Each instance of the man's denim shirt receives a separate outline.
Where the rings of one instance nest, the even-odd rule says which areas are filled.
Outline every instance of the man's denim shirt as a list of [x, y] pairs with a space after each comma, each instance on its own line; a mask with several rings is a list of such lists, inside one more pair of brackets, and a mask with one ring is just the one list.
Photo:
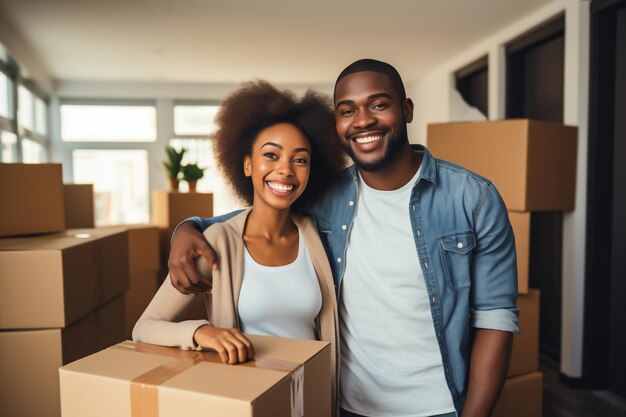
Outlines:
[[[457, 412], [461, 414], [466, 394], [471, 343], [471, 328], [493, 329], [510, 332], [518, 332], [517, 285], [517, 273], [514, 237], [505, 206], [496, 189], [490, 181], [457, 165], [433, 158], [425, 146], [413, 145], [414, 150], [424, 151], [420, 175], [413, 189], [408, 207], [415, 244], [429, 297], [433, 321], [442, 358], [445, 375]], [[345, 268], [347, 243], [357, 209], [358, 195], [358, 168], [354, 165], [342, 172], [332, 186], [309, 212], [317, 226], [329, 258], [339, 299]], [[210, 219], [191, 218], [203, 229], [231, 215]]]

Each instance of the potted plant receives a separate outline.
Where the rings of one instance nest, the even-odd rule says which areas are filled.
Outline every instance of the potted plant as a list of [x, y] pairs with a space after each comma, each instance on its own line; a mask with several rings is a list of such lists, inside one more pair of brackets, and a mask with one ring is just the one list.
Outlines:
[[197, 164], [188, 164], [182, 167], [183, 180], [187, 181], [189, 185], [189, 192], [195, 192], [196, 190], [197, 181], [204, 176], [204, 169], [199, 167]]
[[169, 181], [170, 191], [178, 191], [179, 182], [182, 166], [181, 162], [184, 154], [186, 150], [184, 148], [178, 151], [172, 147], [166, 147], [167, 160], [163, 161], [163, 165], [167, 173]]

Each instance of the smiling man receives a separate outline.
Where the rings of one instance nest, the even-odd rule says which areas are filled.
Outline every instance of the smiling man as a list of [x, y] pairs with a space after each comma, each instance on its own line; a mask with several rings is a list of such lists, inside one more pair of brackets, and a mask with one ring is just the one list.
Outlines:
[[[505, 206], [493, 185], [486, 179], [453, 164], [433, 158], [425, 147], [409, 144], [406, 125], [413, 120], [413, 102], [408, 99], [400, 76], [390, 64], [366, 58], [351, 64], [337, 78], [334, 93], [336, 128], [345, 149], [355, 163], [345, 170], [328, 192], [309, 211], [317, 225], [331, 263], [339, 302], [341, 343], [341, 416], [399, 417], [438, 416], [489, 416], [505, 378], [509, 359], [513, 332], [517, 332], [517, 279], [514, 241]], [[193, 257], [204, 256], [213, 264], [217, 258], [192, 225], [184, 223], [173, 239], [170, 257], [170, 274], [173, 284], [182, 292], [202, 291], [205, 287], [193, 267]], [[219, 219], [194, 219], [202, 230]]]

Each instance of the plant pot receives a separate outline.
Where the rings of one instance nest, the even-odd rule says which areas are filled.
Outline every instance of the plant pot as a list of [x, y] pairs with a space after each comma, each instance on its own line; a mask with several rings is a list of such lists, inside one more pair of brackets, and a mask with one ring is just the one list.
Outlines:
[[196, 188], [198, 180], [188, 180], [189, 192], [196, 192]]
[[169, 190], [172, 191], [178, 191], [179, 189], [179, 180], [174, 178], [169, 178]]

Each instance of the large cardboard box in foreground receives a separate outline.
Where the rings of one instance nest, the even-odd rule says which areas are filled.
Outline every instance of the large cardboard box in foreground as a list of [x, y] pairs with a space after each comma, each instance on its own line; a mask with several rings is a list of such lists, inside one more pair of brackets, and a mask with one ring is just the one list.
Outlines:
[[64, 417], [129, 417], [137, 415], [157, 415], [161, 417], [249, 416], [262, 417], [291, 417], [301, 406], [304, 416], [326, 417], [331, 415], [330, 345], [326, 342], [249, 335], [257, 353], [255, 361], [237, 365], [224, 365], [216, 353], [185, 351], [175, 348], [125, 342], [63, 367], [60, 371], [62, 413]]
[[428, 125], [428, 147], [434, 156], [460, 165], [483, 176], [492, 181], [499, 191], [509, 210], [524, 211], [573, 210], [575, 198], [577, 128], [554, 123], [523, 119], [485, 122], [472, 122], [433, 124]]
[[520, 310], [519, 323], [520, 333], [514, 335], [511, 359], [507, 375], [508, 378], [539, 370], [539, 325], [540, 303], [540, 290], [531, 289], [527, 294], [519, 294], [517, 304]]
[[64, 195], [65, 217], [66, 228], [70, 229], [75, 228], [95, 228], [95, 222], [94, 199], [93, 184], [63, 184]]
[[128, 245], [127, 234], [124, 229], [73, 229], [62, 233], [31, 238], [0, 239], [0, 312], [0, 329], [23, 329], [62, 328], [87, 314], [102, 304], [125, 292], [129, 286]]
[[65, 227], [64, 200], [61, 164], [18, 164], [0, 163], [0, 237], [47, 233], [63, 231]]
[[124, 298], [119, 296], [66, 328], [60, 329], [6, 331], [0, 331], [0, 416], [15, 417], [57, 417], [61, 415], [58, 367], [81, 358], [124, 340]]
[[543, 375], [539, 372], [534, 372], [507, 379], [491, 417], [542, 417], [543, 392]]
[[518, 292], [522, 294], [528, 293], [529, 289], [530, 236], [531, 226], [531, 213], [527, 212], [515, 212], [509, 211], [508, 216], [514, 233], [517, 259], [518, 283]]

